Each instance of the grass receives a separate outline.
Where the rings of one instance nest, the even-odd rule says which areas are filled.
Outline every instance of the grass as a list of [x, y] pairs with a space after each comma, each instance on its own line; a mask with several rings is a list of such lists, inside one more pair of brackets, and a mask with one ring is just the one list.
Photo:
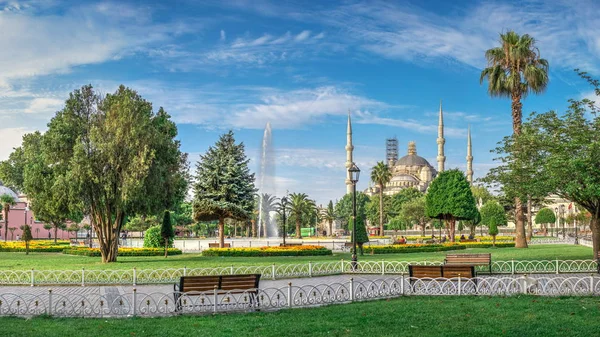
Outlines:
[[[337, 253], [332, 256], [288, 257], [204, 257], [199, 254], [186, 254], [167, 257], [119, 257], [117, 263], [102, 264], [100, 258], [96, 257], [71, 256], [58, 253], [31, 253], [27, 255], [23, 253], [9, 253], [1, 252], [0, 257], [0, 270], [17, 269], [59, 270], [70, 269], [129, 269], [135, 267], [139, 269], [181, 268], [228, 266], [286, 264], [306, 263], [310, 261], [315, 262], [338, 261], [341, 259], [350, 260], [350, 253]], [[504, 248], [472, 248], [460, 251], [460, 253], [483, 253], [492, 252], [492, 260], [551, 260], [556, 259], [567, 260], [592, 259], [592, 249], [584, 246], [568, 245], [533, 245], [526, 249]], [[424, 253], [388, 254], [359, 256], [359, 260], [368, 261], [385, 261], [442, 261], [447, 252], [426, 252]]]
[[10, 317], [0, 318], [1, 335], [14, 337], [27, 336], [64, 337], [87, 336], [215, 336], [340, 336], [546, 336], [596, 336], [600, 330], [600, 302], [599, 298], [585, 297], [553, 298], [549, 297], [516, 296], [512, 297], [407, 297], [396, 299], [305, 309], [294, 309], [268, 313], [258, 313], [158, 318], [105, 319], [55, 318], [40, 317], [31, 319], [25, 319]]

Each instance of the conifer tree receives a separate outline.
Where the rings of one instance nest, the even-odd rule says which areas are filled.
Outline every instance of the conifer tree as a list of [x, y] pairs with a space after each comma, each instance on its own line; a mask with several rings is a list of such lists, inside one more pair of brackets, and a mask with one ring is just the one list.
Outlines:
[[26, 225], [22, 226], [22, 238], [21, 238], [25, 243], [26, 251], [26, 255], [28, 255], [29, 251], [29, 245], [31, 240], [33, 239], [30, 226], [29, 225]]
[[172, 237], [174, 237], [174, 233], [173, 228], [171, 221], [170, 212], [165, 210], [161, 227], [161, 236], [164, 242], [164, 246], [165, 250], [164, 253], [165, 258], [166, 258], [168, 254], [168, 250], [169, 242]]
[[254, 174], [249, 171], [248, 164], [249, 160], [245, 155], [243, 143], [236, 144], [233, 131], [229, 132], [221, 136], [215, 145], [210, 147], [205, 154], [201, 155], [196, 170], [196, 183], [194, 187], [194, 199], [193, 212], [195, 221], [219, 221], [219, 246], [224, 247], [224, 229], [225, 219], [246, 220], [250, 219], [254, 206], [254, 195], [256, 191]]

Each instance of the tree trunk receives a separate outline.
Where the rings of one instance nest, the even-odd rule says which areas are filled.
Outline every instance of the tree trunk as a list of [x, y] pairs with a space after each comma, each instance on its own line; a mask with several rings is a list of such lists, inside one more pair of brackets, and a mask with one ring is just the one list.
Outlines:
[[26, 255], [30, 254], [29, 253], [29, 241], [27, 241], [25, 242], [26, 248]]
[[592, 219], [591, 217], [590, 225], [592, 233], [593, 249], [593, 257], [594, 261], [598, 256], [598, 252], [600, 251], [600, 208], [595, 210], [596, 211], [592, 213]]
[[[522, 206], [522, 202], [519, 197], [515, 197], [515, 221], [516, 229], [515, 248], [528, 248], [526, 237]], [[521, 92], [516, 88], [511, 95], [511, 105], [513, 124], [513, 135], [521, 135], [522, 117], [522, 113]]]
[[7, 241], [8, 233], [8, 216], [10, 205], [9, 206], [8, 204], [3, 207], [4, 213], [4, 229], [5, 229], [4, 241]]
[[379, 212], [380, 218], [380, 236], [384, 236], [383, 216], [383, 184], [380, 184], [379, 196], [380, 198]]
[[493, 237], [493, 247], [495, 247], [496, 235], [491, 236]]
[[300, 221], [298, 218], [296, 221], [296, 238], [300, 239], [302, 238], [301, 234]]
[[515, 248], [528, 248], [526, 237], [525, 229], [524, 218], [521, 199], [515, 196], [515, 207], [516, 205], [515, 213], [516, 229], [515, 227], [516, 232], [515, 243]]
[[219, 220], [219, 248], [224, 248], [224, 223], [225, 219], [222, 217], [220, 217]]
[[528, 224], [527, 231], [527, 241], [530, 243], [533, 235], [532, 210], [532, 203], [531, 196], [528, 196], [527, 201], [527, 220]]
[[167, 258], [168, 254], [168, 245], [169, 241], [168, 238], [163, 239], [165, 240], [165, 246], [164, 257]]
[[54, 242], [56, 245], [57, 241], [57, 237], [58, 225], [56, 224], [54, 224]]
[[450, 242], [455, 242], [455, 227], [456, 221], [453, 219], [452, 219], [448, 221], [449, 226], [449, 230]]
[[423, 223], [422, 226], [422, 236], [425, 237], [425, 235], [426, 223]]
[[252, 237], [256, 238], [257, 237], [256, 228], [256, 220], [251, 220], [252, 233]]
[[333, 236], [333, 231], [332, 229], [333, 221], [329, 221], [329, 235], [332, 236]]

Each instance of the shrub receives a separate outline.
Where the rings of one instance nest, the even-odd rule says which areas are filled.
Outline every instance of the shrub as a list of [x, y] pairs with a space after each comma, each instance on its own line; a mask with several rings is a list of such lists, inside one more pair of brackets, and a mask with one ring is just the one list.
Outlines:
[[[164, 255], [164, 248], [119, 248], [118, 252], [118, 256], [160, 256]], [[83, 256], [94, 257], [100, 257], [101, 255], [100, 250], [96, 248], [78, 247], [73, 247], [75, 248], [63, 249], [63, 254]], [[181, 250], [174, 248], [167, 249], [168, 255], [178, 255], [183, 254]]]
[[429, 252], [441, 251], [456, 250], [462, 250], [468, 248], [464, 245], [460, 244], [405, 244], [407, 245], [371, 246], [364, 249], [367, 254], [385, 254], [406, 253]]
[[[161, 226], [153, 226], [148, 229], [145, 233], [144, 237], [144, 241], [143, 248], [160, 248], [165, 246], [163, 239], [161, 235]], [[173, 247], [173, 239], [172, 236], [169, 240], [169, 247]]]
[[[43, 240], [39, 241], [29, 241], [29, 252], [60, 252], [64, 249], [70, 245], [68, 241], [55, 244], [51, 241], [47, 240]], [[26, 245], [24, 241], [15, 242], [4, 242], [0, 243], [0, 252], [26, 252]]]
[[322, 246], [315, 246], [308, 245], [304, 246], [278, 247], [241, 248], [213, 248], [202, 251], [202, 256], [224, 256], [247, 257], [281, 256], [311, 256], [332, 255], [332, 251]]

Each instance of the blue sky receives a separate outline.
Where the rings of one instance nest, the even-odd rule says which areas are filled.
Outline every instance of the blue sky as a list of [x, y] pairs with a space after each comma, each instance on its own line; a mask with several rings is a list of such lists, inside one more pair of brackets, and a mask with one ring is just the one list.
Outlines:
[[369, 168], [384, 157], [386, 137], [397, 136], [403, 155], [409, 141], [416, 141], [418, 153], [435, 165], [437, 109], [443, 99], [446, 127], [446, 167], [465, 169], [467, 124], [472, 126], [475, 178], [483, 176], [494, 163], [490, 148], [511, 131], [509, 99], [491, 99], [479, 81], [479, 73], [485, 65], [484, 50], [497, 45], [498, 33], [510, 29], [536, 37], [542, 56], [550, 61], [550, 83], [546, 94], [526, 98], [523, 112], [555, 110], [564, 111], [569, 98], [591, 97], [591, 90], [572, 70], [579, 67], [600, 76], [599, 2], [591, 1], [410, 1], [386, 2], [346, 1], [342, 2], [298, 1], [118, 1], [112, 2], [0, 1], [0, 160], [5, 159], [24, 133], [42, 129], [72, 90], [91, 82], [100, 92], [112, 92], [122, 83], [139, 91], [157, 107], [164, 106], [178, 124], [183, 148], [194, 161], [227, 129], [235, 129], [237, 139], [244, 142], [255, 170], [265, 123], [271, 121], [276, 158], [277, 191], [306, 192], [321, 204], [344, 195], [345, 127], [347, 110], [353, 112], [355, 160], [363, 172], [359, 188], [368, 187]]

